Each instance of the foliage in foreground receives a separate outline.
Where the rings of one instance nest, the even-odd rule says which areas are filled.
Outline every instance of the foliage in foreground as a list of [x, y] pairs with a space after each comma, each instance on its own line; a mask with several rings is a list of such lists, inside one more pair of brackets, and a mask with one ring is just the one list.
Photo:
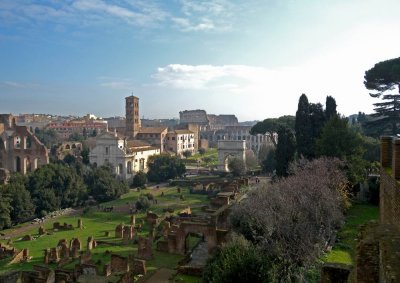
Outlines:
[[228, 244], [217, 250], [215, 255], [208, 261], [204, 269], [203, 276], [203, 282], [212, 283], [240, 283], [250, 282], [254, 283], [263, 282], [270, 282], [268, 272], [270, 268], [269, 261], [265, 258], [261, 254], [252, 243], [249, 242], [241, 236], [236, 236]]
[[264, 256], [273, 261], [273, 279], [280, 282], [291, 282], [316, 261], [334, 233], [341, 226], [343, 219], [343, 213], [347, 206], [346, 181], [346, 175], [339, 169], [341, 164], [338, 159], [321, 158], [311, 161], [301, 160], [296, 166], [292, 166], [291, 171], [293, 175], [281, 180], [267, 189], [263, 188], [251, 191], [247, 198], [234, 208], [231, 215], [231, 221], [236, 232], [240, 233], [259, 248]]

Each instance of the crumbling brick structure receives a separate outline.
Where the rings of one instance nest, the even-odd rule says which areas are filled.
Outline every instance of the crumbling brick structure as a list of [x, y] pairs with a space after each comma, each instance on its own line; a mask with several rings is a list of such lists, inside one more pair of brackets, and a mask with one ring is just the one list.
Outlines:
[[48, 164], [49, 162], [48, 150], [37, 138], [34, 134], [30, 132], [26, 126], [16, 126], [15, 119], [11, 114], [0, 114], [0, 168], [4, 168], [12, 172], [19, 172], [23, 174], [33, 171], [42, 165]]

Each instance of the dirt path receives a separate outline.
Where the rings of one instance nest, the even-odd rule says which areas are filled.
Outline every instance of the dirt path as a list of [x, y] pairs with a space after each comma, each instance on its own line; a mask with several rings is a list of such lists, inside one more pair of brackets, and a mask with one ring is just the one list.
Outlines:
[[170, 278], [175, 274], [175, 270], [164, 268], [160, 268], [150, 277], [144, 282], [147, 283], [168, 283]]
[[45, 219], [44, 222], [40, 223], [32, 223], [26, 224], [25, 222], [22, 227], [14, 228], [10, 231], [2, 232], [3, 235], [0, 236], [0, 240], [2, 240], [16, 237], [25, 235], [27, 231], [36, 228], [38, 229], [41, 225], [45, 224], [62, 216], [68, 216], [79, 215], [82, 211], [82, 209], [71, 209], [71, 210], [61, 215], [55, 216], [51, 218]]

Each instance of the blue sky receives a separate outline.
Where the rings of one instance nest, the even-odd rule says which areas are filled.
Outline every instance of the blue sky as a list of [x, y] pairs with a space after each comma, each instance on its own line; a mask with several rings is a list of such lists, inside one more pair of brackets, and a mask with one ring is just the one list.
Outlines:
[[399, 0], [257, 0], [238, 1], [228, 0], [116, 0], [112, 1], [92, 0], [0, 0], [0, 113], [42, 113], [82, 115], [89, 113], [104, 117], [124, 114], [124, 98], [132, 93], [140, 98], [141, 116], [148, 118], [167, 118], [178, 117], [181, 110], [202, 109], [215, 114], [236, 114], [241, 121], [295, 114], [299, 96], [305, 92], [311, 101], [324, 103], [327, 95], [335, 97], [340, 113], [347, 115], [361, 111], [372, 112], [372, 104], [378, 100], [370, 98], [363, 84], [364, 72], [380, 61], [400, 56], [398, 32], [400, 28], [400, 19], [397, 14], [400, 4]]

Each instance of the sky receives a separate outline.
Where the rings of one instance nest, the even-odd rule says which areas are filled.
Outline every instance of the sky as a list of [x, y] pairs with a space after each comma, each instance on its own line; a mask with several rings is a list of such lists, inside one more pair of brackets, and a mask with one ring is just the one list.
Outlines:
[[140, 98], [140, 117], [153, 119], [179, 117], [179, 111], [203, 109], [210, 114], [235, 114], [240, 121], [259, 120], [286, 115], [295, 115], [300, 94], [305, 93], [310, 102], [324, 104], [327, 95], [335, 97], [339, 113], [346, 115], [362, 112], [373, 113], [373, 104], [380, 100], [370, 97], [363, 83], [364, 73], [378, 62], [400, 56], [400, 16], [400, 1], [395, 0], [143, 0], [0, 0], [0, 113], [43, 113], [69, 115], [83, 115], [91, 113], [101, 117], [125, 116], [125, 97], [133, 94]]

